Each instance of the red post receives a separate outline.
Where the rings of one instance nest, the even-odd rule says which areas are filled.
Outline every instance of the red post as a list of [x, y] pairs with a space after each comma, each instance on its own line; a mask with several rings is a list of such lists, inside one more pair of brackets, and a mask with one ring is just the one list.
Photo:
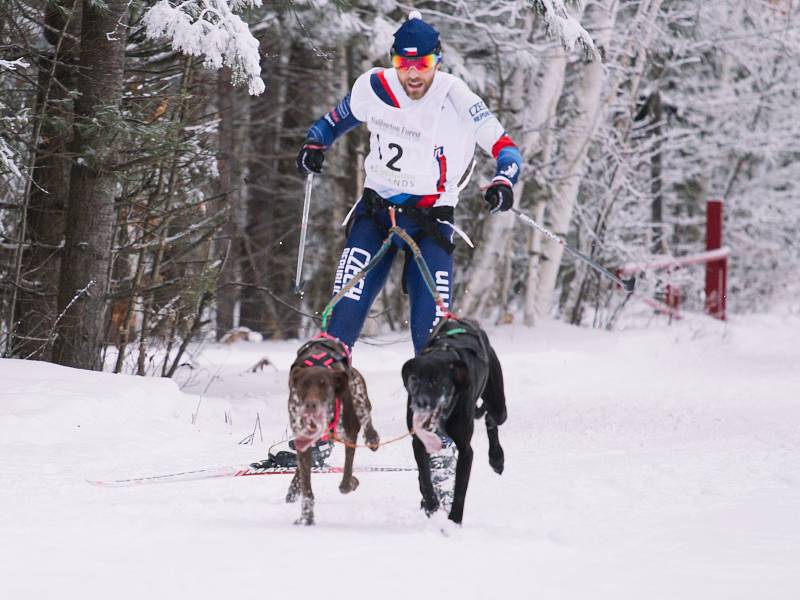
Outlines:
[[[706, 263], [706, 300], [705, 309], [708, 314], [722, 320], [726, 320], [727, 280], [727, 270], [728, 262], [726, 258]], [[707, 202], [707, 250], [715, 250], [722, 247], [723, 225], [723, 199], [712, 199]]]
[[680, 311], [680, 288], [667, 283], [665, 291], [665, 304], [674, 311], [669, 313], [669, 322], [671, 323], [673, 318], [680, 319], [679, 309]]
[[667, 284], [665, 292], [665, 304], [677, 311], [680, 309], [680, 304], [681, 296], [679, 287]]

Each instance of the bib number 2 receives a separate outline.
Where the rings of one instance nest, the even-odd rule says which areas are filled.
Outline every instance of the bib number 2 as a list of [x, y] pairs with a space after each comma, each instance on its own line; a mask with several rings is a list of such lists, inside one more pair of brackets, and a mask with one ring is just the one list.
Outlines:
[[389, 150], [395, 152], [394, 156], [390, 158], [386, 164], [387, 167], [392, 170], [398, 172], [402, 171], [400, 167], [395, 166], [396, 164], [403, 155], [403, 150], [401, 146], [391, 142], [388, 146]]

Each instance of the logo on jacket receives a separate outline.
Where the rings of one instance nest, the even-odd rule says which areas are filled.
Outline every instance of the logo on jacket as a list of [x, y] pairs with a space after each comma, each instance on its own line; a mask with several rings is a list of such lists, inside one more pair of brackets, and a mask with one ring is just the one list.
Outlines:
[[519, 166], [515, 163], [511, 163], [509, 166], [499, 171], [499, 174], [504, 176], [511, 180], [516, 176], [519, 171]]
[[469, 107], [469, 113], [475, 123], [479, 122], [491, 114], [483, 101], [481, 101]]

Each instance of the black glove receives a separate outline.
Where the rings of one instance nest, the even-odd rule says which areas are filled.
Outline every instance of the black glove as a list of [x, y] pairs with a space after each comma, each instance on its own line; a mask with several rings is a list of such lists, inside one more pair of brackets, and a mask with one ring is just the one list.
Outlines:
[[296, 161], [298, 170], [300, 174], [306, 176], [312, 173], [321, 174], [324, 160], [324, 146], [317, 142], [310, 141], [305, 142], [298, 155]]
[[491, 213], [495, 213], [509, 210], [513, 205], [513, 191], [512, 187], [504, 182], [496, 181], [490, 185], [485, 192], [484, 199], [489, 205]]

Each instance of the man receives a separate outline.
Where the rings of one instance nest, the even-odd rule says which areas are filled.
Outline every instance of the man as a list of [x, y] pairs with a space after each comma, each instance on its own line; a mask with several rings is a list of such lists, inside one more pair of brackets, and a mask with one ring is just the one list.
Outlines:
[[[390, 226], [389, 207], [397, 207], [397, 223], [416, 240], [445, 303], [449, 307], [453, 266], [453, 210], [458, 201], [459, 184], [469, 179], [476, 143], [497, 160], [496, 174], [484, 195], [491, 212], [506, 211], [513, 206], [513, 189], [521, 171], [521, 153], [483, 102], [461, 79], [440, 71], [442, 54], [438, 31], [422, 20], [419, 12], [413, 11], [395, 34], [391, 54], [393, 69], [372, 69], [358, 78], [349, 94], [337, 106], [312, 126], [296, 161], [301, 174], [321, 173], [326, 149], [341, 136], [364, 122], [370, 131], [370, 151], [365, 161], [365, 192], [349, 215], [352, 226], [336, 274], [334, 294], [368, 263], [387, 236]], [[381, 262], [334, 307], [327, 332], [353, 347], [373, 301], [387, 279], [394, 256], [404, 243], [395, 236], [394, 244]], [[412, 339], [416, 354], [420, 352], [440, 314], [417, 266], [407, 260], [402, 282], [410, 297]]]

